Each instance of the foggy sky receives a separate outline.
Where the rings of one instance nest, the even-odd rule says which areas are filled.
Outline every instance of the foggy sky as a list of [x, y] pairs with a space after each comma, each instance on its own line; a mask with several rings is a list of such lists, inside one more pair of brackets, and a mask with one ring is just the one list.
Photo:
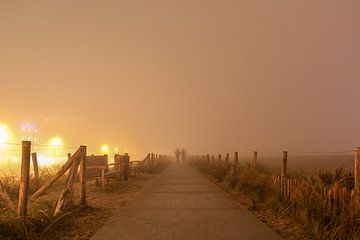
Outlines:
[[184, 147], [194, 153], [238, 151], [324, 151], [350, 150], [360, 144], [360, 13], [360, 1], [310, 0], [296, 1], [282, 0], [212, 1], [208, 0], [156, 1], [2, 1], [0, 5], [0, 120], [16, 128], [24, 121], [30, 121], [38, 125], [40, 142], [55, 134], [63, 136], [69, 144], [76, 145], [85, 143], [94, 149], [102, 143], [129, 147], [141, 153], [150, 151], [172, 153], [175, 147]]

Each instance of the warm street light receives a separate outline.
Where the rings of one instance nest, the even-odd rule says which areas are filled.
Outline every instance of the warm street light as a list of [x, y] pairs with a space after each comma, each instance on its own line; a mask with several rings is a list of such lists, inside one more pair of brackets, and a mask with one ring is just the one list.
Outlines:
[[104, 143], [101, 147], [101, 152], [104, 154], [108, 154], [109, 150], [109, 146], [105, 144]]
[[54, 146], [54, 160], [56, 160], [56, 153], [57, 147], [62, 146], [63, 144], [63, 142], [61, 138], [57, 136], [50, 139], [50, 145], [53, 146]]
[[50, 141], [50, 145], [55, 146], [61, 146], [63, 143], [62, 139], [59, 137], [53, 137]]

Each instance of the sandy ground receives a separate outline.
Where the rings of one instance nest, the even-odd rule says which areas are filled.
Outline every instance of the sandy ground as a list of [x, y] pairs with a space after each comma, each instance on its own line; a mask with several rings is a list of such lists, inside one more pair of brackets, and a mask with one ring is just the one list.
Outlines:
[[[66, 221], [59, 221], [64, 226], [56, 227], [57, 230], [52, 233], [53, 240], [57, 239], [76, 240], [82, 240], [89, 239], [113, 214], [116, 210], [134, 198], [155, 175], [143, 174], [143, 175], [129, 178], [129, 181], [119, 181], [111, 180], [106, 185], [103, 192], [99, 186], [96, 186], [95, 181], [88, 182], [87, 187], [87, 196], [88, 208], [74, 208], [67, 217]], [[38, 204], [52, 205], [52, 210], [61, 191], [61, 187], [59, 185], [49, 193], [38, 199]], [[75, 204], [78, 200], [78, 186], [74, 185], [74, 193]]]
[[88, 239], [112, 216], [116, 209], [120, 208], [125, 204], [130, 201], [138, 194], [139, 194], [148, 181], [156, 175], [148, 175], [148, 174], [130, 178], [129, 181], [110, 181], [102, 192], [93, 182], [88, 192], [88, 200], [89, 208], [79, 212], [80, 214], [76, 216], [76, 227], [61, 239]]

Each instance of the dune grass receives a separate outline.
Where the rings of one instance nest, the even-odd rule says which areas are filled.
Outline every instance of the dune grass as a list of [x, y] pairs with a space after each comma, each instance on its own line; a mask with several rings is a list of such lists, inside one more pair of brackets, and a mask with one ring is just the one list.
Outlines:
[[[223, 185], [229, 192], [233, 192], [237, 191], [248, 198], [251, 203], [248, 209], [253, 210], [263, 209], [267, 211], [278, 218], [285, 216], [298, 224], [302, 226], [303, 230], [310, 239], [360, 239], [360, 205], [356, 201], [351, 199], [351, 193], [354, 183], [354, 178], [353, 174], [340, 168], [333, 171], [320, 171], [315, 174], [311, 173], [293, 171], [289, 174], [289, 178], [296, 182], [291, 199], [281, 193], [271, 180], [276, 173], [272, 170], [264, 166], [258, 165], [256, 171], [252, 170], [250, 164], [246, 163], [239, 164], [238, 168], [234, 169], [224, 162], [214, 161], [208, 163], [205, 159], [199, 159], [194, 162], [200, 171], [210, 176]], [[333, 194], [331, 199], [329, 201], [329, 194]]]

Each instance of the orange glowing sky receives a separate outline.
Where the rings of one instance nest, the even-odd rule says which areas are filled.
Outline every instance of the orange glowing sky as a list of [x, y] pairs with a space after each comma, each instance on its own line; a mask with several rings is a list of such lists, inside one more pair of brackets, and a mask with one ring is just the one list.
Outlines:
[[360, 1], [310, 0], [297, 1], [281, 0], [211, 1], [207, 0], [161, 1], [87, 1], [0, 1], [0, 123], [6, 123], [16, 130], [22, 122], [29, 121], [38, 126], [40, 141], [47, 141], [51, 136], [61, 135], [69, 145], [87, 144], [94, 150], [103, 143], [134, 149], [141, 154], [150, 151], [172, 153], [175, 147], [186, 147], [189, 152], [250, 151], [256, 149], [261, 151], [350, 150], [360, 144], [360, 94]]

